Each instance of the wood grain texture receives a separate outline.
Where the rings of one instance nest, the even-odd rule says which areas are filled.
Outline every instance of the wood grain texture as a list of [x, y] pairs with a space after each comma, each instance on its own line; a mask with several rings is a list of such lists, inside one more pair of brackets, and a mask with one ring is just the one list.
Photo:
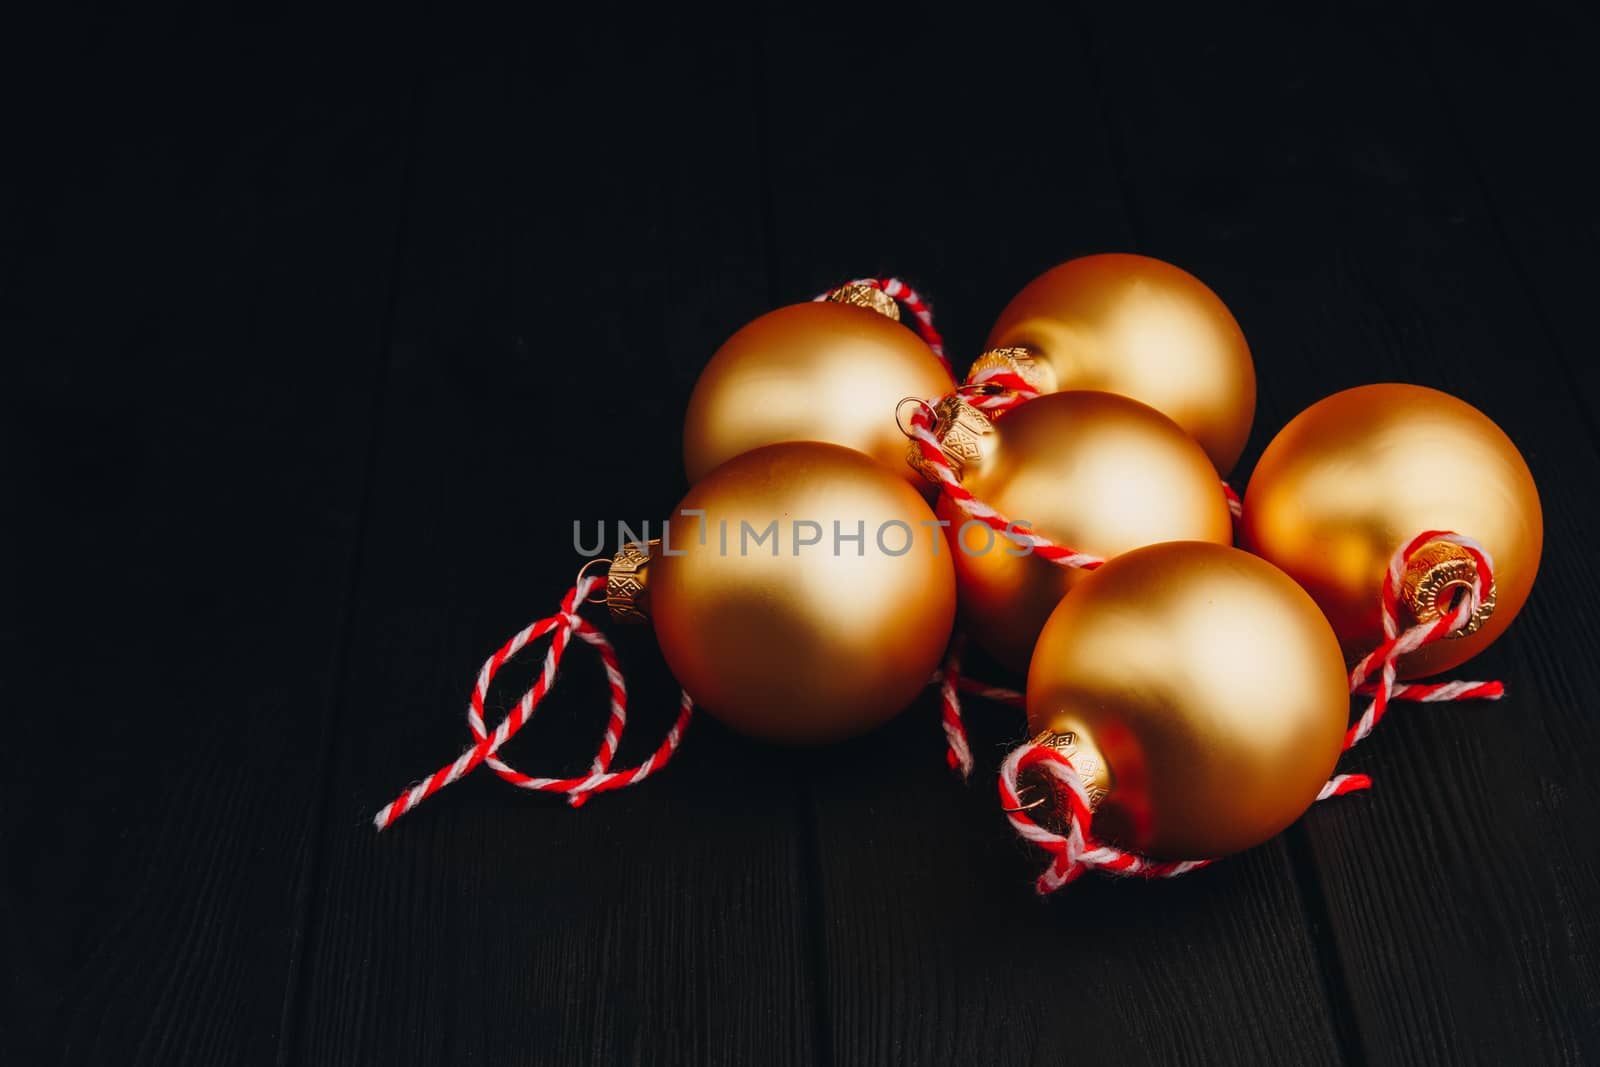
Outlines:
[[349, 586], [400, 203], [407, 118], [404, 77], [383, 24], [363, 36], [378, 51], [357, 67], [347, 61], [355, 42], [332, 31], [297, 52], [293, 79], [278, 74], [287, 27], [267, 18], [238, 35], [152, 11], [131, 17], [85, 17], [28, 39], [26, 111], [10, 202], [20, 209], [0, 317], [8, 375], [3, 397], [8, 513], [6, 629], [6, 801], [0, 814], [6, 991], [0, 1010], [0, 1060], [9, 1063], [240, 1063], [272, 1058], [293, 960], [330, 732], [326, 729]]
[[1541, 354], [1556, 359], [1582, 395], [1585, 428], [1600, 440], [1593, 413], [1600, 407], [1600, 361], [1594, 358], [1593, 323], [1588, 311], [1600, 253], [1600, 208], [1592, 193], [1600, 179], [1600, 165], [1580, 131], [1599, 91], [1593, 69], [1593, 43], [1600, 34], [1600, 13], [1577, 5], [1533, 4], [1525, 28], [1514, 34], [1499, 33], [1492, 23], [1451, 18], [1442, 6], [1418, 1], [1402, 27], [1427, 90], [1440, 102], [1449, 122], [1439, 132], [1459, 148], [1469, 176], [1479, 184], [1507, 262], [1517, 276], [1551, 343]]
[[[681, 757], [654, 781], [571, 810], [560, 798], [521, 793], [483, 772], [447, 791], [379, 837], [368, 820], [408, 782], [449, 760], [469, 741], [461, 713], [481, 659], [521, 625], [552, 610], [577, 570], [572, 521], [659, 520], [674, 506], [684, 484], [675, 430], [696, 371], [723, 338], [769, 305], [750, 45], [736, 38], [654, 42], [598, 32], [551, 38], [518, 18], [487, 25], [436, 27], [431, 41], [371, 524], [359, 580], [360, 600], [295, 1040], [295, 1063], [804, 1063], [812, 1060], [814, 971], [795, 756], [739, 742], [707, 718], [693, 722]], [[506, 754], [532, 773], [576, 772], [589, 764], [603, 724], [603, 676], [578, 646], [556, 692]], [[632, 717], [618, 763], [636, 762], [654, 749], [676, 710], [676, 692], [646, 631], [618, 634], [630, 681]], [[536, 671], [537, 660], [508, 671], [491, 709], [503, 712]]]
[[[1585, 147], [1594, 15], [1548, 3], [1480, 25], [1458, 9], [1416, 0], [1403, 10], [1156, 12], [1088, 4], [1023, 25], [817, 19], [698, 26], [595, 9], [558, 28], [538, 10], [388, 9], [347, 27], [158, 7], [134, 15], [75, 10], [49, 32], [12, 35], [32, 64], [0, 64], [20, 165], [0, 170], [0, 441], [14, 510], [0, 526], [0, 687], [8, 715], [0, 757], [0, 1063], [583, 1063], [1582, 1062], [1600, 1059], [1600, 728], [1590, 706], [1600, 678], [1591, 619], [1600, 588], [1585, 547], [1600, 515], [1600, 381], [1593, 356], [1596, 164]], [[931, 296], [960, 368], [1015, 289], [1060, 259], [1117, 248], [1161, 256], [1196, 272], [1233, 307], [1255, 350], [1262, 393], [1237, 486], [1277, 427], [1314, 399], [1363, 381], [1407, 379], [1454, 391], [1492, 415], [1522, 445], [1543, 491], [1548, 535], [1540, 584], [1517, 626], [1470, 673], [1508, 681], [1503, 703], [1399, 709], [1349, 761], [1378, 787], [1319, 807], [1277, 841], [1174, 883], [1087, 879], [1045, 903], [1031, 892], [1041, 855], [1018, 842], [998, 812], [992, 775], [1023, 729], [1017, 714], [972, 701], [973, 785], [948, 772], [932, 694], [873, 736], [814, 752], [762, 747], [698, 716], [675, 763], [651, 782], [574, 809], [475, 773], [379, 837], [371, 813], [466, 746], [465, 697], [484, 654], [557, 601], [576, 571], [572, 522], [660, 520], [683, 492], [677, 427], [694, 378], [719, 343], [750, 318], [852, 275], [897, 273]], [[531, 772], [581, 770], [602, 729], [603, 676], [586, 649], [575, 647], [555, 694], [505, 754]], [[651, 751], [673, 716], [677, 694], [647, 630], [616, 632], [633, 699], [621, 764]], [[504, 710], [537, 669], [508, 667], [490, 712]]]
[[[825, 1008], [831, 1055], [837, 1063], [1061, 1062], [1065, 1058], [1327, 1063], [1339, 1055], [1311, 935], [1284, 844], [1278, 841], [1183, 882], [1143, 885], [1092, 879], [1042, 903], [1031, 886], [1045, 855], [1020, 845], [999, 809], [994, 778], [1003, 752], [1024, 737], [1020, 714], [973, 701], [970, 711], [979, 766], [970, 785], [961, 785], [944, 765], [936, 699], [931, 694], [889, 728], [828, 754], [825, 777], [812, 787], [826, 957]], [[1124, 204], [1092, 88], [1082, 72], [1077, 27], [1045, 21], [1027, 39], [1011, 38], [992, 63], [944, 73], [931, 64], [948, 38], [834, 41], [823, 59], [809, 41], [772, 37], [767, 83], [772, 109], [775, 242], [782, 285], [804, 265], [823, 268], [800, 279], [811, 288], [864, 265], [904, 276], [931, 293], [962, 367], [979, 350], [994, 314], [1034, 274], [1075, 255], [1107, 250], [1145, 250]], [[892, 135], [897, 98], [866, 94], [829, 110], [826, 122], [810, 121], [818, 98], [867, 68], [880, 84], [900, 87], [921, 119], [911, 140]], [[974, 663], [974, 677], [995, 678], [997, 670]]]
[[[1512, 695], [1501, 704], [1399, 709], [1350, 762], [1378, 779], [1370, 796], [1320, 807], [1303, 822], [1366, 1056], [1376, 1062], [1572, 1062], [1595, 1041], [1595, 913], [1583, 903], [1600, 891], [1592, 829], [1600, 798], [1586, 758], [1600, 740], [1581, 694], [1593, 691], [1600, 662], [1569, 630], [1598, 592], [1591, 569], [1571, 550], [1594, 524], [1595, 451], [1536, 299], [1511, 266], [1489, 202], [1451, 128], [1445, 101], [1424, 82], [1412, 43], [1392, 22], [1353, 14], [1300, 25], [1258, 14], [1138, 27], [1115, 17], [1095, 21], [1095, 66], [1143, 216], [1163, 254], [1207, 268], [1251, 332], [1264, 387], [1260, 419], [1269, 428], [1317, 396], [1361, 382], [1396, 378], [1430, 384], [1461, 396], [1491, 414], [1522, 447], [1542, 487], [1547, 551], [1536, 596], [1507, 640], [1469, 666], [1471, 676], [1505, 677]], [[1361, 55], [1359, 76], [1345, 61]]]

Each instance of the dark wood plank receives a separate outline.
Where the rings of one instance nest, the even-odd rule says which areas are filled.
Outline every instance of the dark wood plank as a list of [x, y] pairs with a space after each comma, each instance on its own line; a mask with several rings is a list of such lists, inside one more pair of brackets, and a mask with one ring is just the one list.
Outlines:
[[[521, 17], [475, 26], [434, 25], [371, 527], [359, 581], [360, 601], [295, 1053], [302, 1063], [805, 1063], [814, 1059], [813, 966], [795, 756], [743, 743], [704, 717], [692, 724], [680, 758], [652, 781], [572, 810], [560, 798], [526, 794], [482, 773], [449, 789], [379, 837], [368, 821], [403, 786], [453, 757], [469, 740], [461, 714], [481, 659], [518, 627], [552, 609], [577, 569], [571, 523], [664, 517], [684, 487], [676, 431], [695, 374], [723, 338], [769, 305], [752, 47], [736, 37], [654, 38], [597, 32], [551, 35]], [[603, 725], [603, 678], [579, 648], [553, 697], [506, 755], [533, 773], [574, 773], [587, 765]], [[618, 765], [639, 760], [656, 745], [675, 712], [676, 692], [646, 631], [620, 634], [634, 712]], [[491, 702], [503, 711], [532, 677], [531, 662]]]
[[[465, 27], [430, 20], [420, 93], [404, 9], [350, 31], [164, 10], [74, 20], [5, 93], [32, 180], [0, 173], [0, 342], [14, 375], [0, 398], [0, 446], [14, 471], [0, 630], [9, 726], [0, 783], [0, 956], [7, 960], [0, 1053], [4, 1062], [978, 1062], [1029, 1059], [1569, 1062], [1600, 1055], [1600, 799], [1589, 608], [1600, 591], [1580, 547], [1595, 521], [1597, 382], [1589, 351], [1596, 169], [1575, 141], [1571, 103], [1587, 96], [1588, 19], [1540, 9], [1515, 34], [1424, 4], [1407, 24], [1366, 12], [1300, 24], [1281, 13], [1090, 11], [987, 43], [955, 27], [912, 36], [638, 36], [557, 34], [526, 15]], [[1212, 282], [1237, 311], [1257, 351], [1263, 403], [1247, 464], [1284, 418], [1327, 391], [1400, 376], [1460, 392], [1521, 441], [1545, 491], [1549, 543], [1540, 589], [1512, 635], [1474, 668], [1512, 684], [1504, 704], [1399, 711], [1352, 762], [1379, 777], [1374, 794], [1321, 807], [1280, 841], [1176, 884], [1083, 883], [1042, 906], [1030, 893], [1038, 856], [1015, 842], [995, 808], [992, 769], [1022, 729], [1014, 714], [974, 708], [980, 779], [963, 789], [946, 772], [931, 699], [861, 742], [810, 753], [764, 749], [699, 719], [678, 762], [650, 784], [574, 810], [486, 778], [458, 785], [380, 839], [366, 820], [401, 785], [461, 749], [466, 685], [488, 648], [552, 603], [574, 571], [571, 520], [659, 518], [683, 488], [674, 433], [693, 377], [720, 339], [761, 310], [870, 269], [903, 274], [932, 293], [958, 356], [971, 354], [1009, 293], [1059, 258], [1118, 246], [1173, 258]], [[599, 731], [600, 675], [578, 650], [555, 697], [508, 755], [531, 769], [578, 770]], [[636, 699], [624, 763], [647, 752], [670, 720], [675, 693], [646, 632], [620, 636]]]
[[1600, 33], [1600, 13], [1578, 4], [1531, 3], [1517, 33], [1506, 33], [1493, 23], [1451, 17], [1442, 4], [1412, 3], [1406, 34], [1429, 83], [1420, 89], [1437, 96], [1448, 121], [1444, 134], [1461, 145], [1468, 174], [1481, 185], [1490, 217], [1549, 345], [1538, 353], [1541, 363], [1558, 359], [1584, 397], [1590, 435], [1600, 438], [1594, 415], [1600, 408], [1600, 362], [1593, 358], [1593, 324], [1588, 312], [1600, 259], [1600, 209], [1592, 193], [1600, 181], [1600, 165], [1581, 130], [1600, 95], [1592, 58]]
[[[1542, 486], [1547, 552], [1535, 596], [1509, 637], [1470, 667], [1471, 674], [1507, 678], [1512, 694], [1504, 703], [1400, 710], [1350, 761], [1378, 779], [1374, 793], [1316, 809], [1303, 823], [1359, 1028], [1358, 1049], [1374, 1062], [1570, 1062], [1594, 1047], [1600, 857], [1592, 834], [1600, 795], [1588, 763], [1600, 740], [1582, 695], [1594, 691], [1600, 666], [1590, 642], [1572, 640], [1600, 589], [1580, 550], [1595, 522], [1596, 447], [1535, 299], [1507, 258], [1494, 215], [1404, 32], [1393, 19], [1353, 12], [1302, 23], [1280, 12], [1203, 12], [1157, 21], [1094, 9], [1093, 61], [1128, 183], [1155, 251], [1193, 266], [1228, 295], [1253, 338], [1263, 385], [1262, 432], [1321, 395], [1369, 380], [1415, 380], [1454, 392], [1488, 412], [1520, 443]], [[1528, 108], [1527, 87], [1507, 83], [1503, 91]]]
[[0, 315], [9, 379], [2, 398], [9, 512], [5, 615], [6, 799], [0, 813], [5, 991], [0, 1008], [0, 1059], [8, 1063], [245, 1063], [273, 1058], [294, 957], [329, 741], [328, 720], [356, 537], [400, 205], [409, 105], [397, 10], [352, 38], [326, 23], [315, 37], [265, 16], [243, 33], [152, 12], [77, 20], [24, 39], [26, 92], [18, 95], [6, 200], [15, 209]]
[[[944, 764], [937, 709], [931, 695], [881, 732], [817, 756], [812, 789], [825, 952], [827, 1054], [837, 1063], [1061, 1062], [1069, 1058], [1128, 1061], [1330, 1062], [1339, 1052], [1314, 945], [1284, 842], [1276, 842], [1182, 881], [1152, 885], [1090, 879], [1041, 904], [1031, 889], [1043, 855], [1019, 844], [997, 807], [994, 776], [1003, 751], [1023, 738], [1020, 715], [974, 703], [970, 717], [981, 765], [970, 787], [955, 781]], [[1039, 271], [1075, 255], [1115, 249], [1149, 250], [1126, 210], [1074, 26], [1046, 20], [993, 46], [948, 31], [922, 37], [836, 36], [825, 49], [779, 30], [768, 37], [775, 242], [781, 289], [808, 291], [866, 269], [900, 273], [932, 294], [959, 359], [971, 359], [1005, 300]]]

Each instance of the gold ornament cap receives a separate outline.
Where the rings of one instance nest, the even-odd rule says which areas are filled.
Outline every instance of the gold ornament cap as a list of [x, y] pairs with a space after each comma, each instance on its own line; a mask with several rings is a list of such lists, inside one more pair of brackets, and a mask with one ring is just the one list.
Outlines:
[[661, 543], [659, 539], [652, 539], [644, 545], [632, 542], [623, 545], [611, 562], [606, 575], [605, 591], [606, 603], [613, 621], [624, 623], [645, 623], [649, 621], [649, 562]]
[[[1080, 731], [1057, 731], [1046, 728], [1030, 740], [1033, 744], [1051, 748], [1068, 758], [1084, 787], [1091, 812], [1097, 810], [1109, 792], [1112, 779], [1103, 755], [1088, 736]], [[1055, 832], [1064, 833], [1069, 828], [1071, 807], [1065, 794], [1066, 786], [1047, 771], [1032, 768], [1019, 778], [1019, 790], [1042, 797], [1025, 806], [1024, 810], [1031, 810], [1035, 822]]]
[[[952, 393], [929, 407], [933, 418], [932, 432], [957, 478], [961, 479], [968, 469], [980, 465], [991, 451], [995, 425], [983, 412], [969, 404], [958, 395]], [[923, 456], [919, 441], [912, 439], [907, 451], [907, 463], [935, 485], [941, 481], [937, 469]]]
[[[1401, 599], [1418, 624], [1433, 623], [1456, 609], [1460, 597], [1471, 597], [1478, 578], [1477, 565], [1469, 552], [1461, 546], [1450, 542], [1432, 541], [1422, 546], [1408, 562], [1402, 578]], [[1482, 598], [1464, 624], [1445, 636], [1451, 639], [1461, 638], [1477, 632], [1495, 611], [1497, 597], [1492, 578]]]
[[1040, 394], [1056, 392], [1055, 370], [1040, 357], [1039, 353], [1027, 346], [1008, 346], [989, 349], [979, 355], [972, 365], [967, 378], [968, 383], [973, 383], [981, 372], [992, 370], [997, 370], [1016, 375]]
[[876, 286], [852, 283], [834, 289], [827, 296], [828, 301], [872, 310], [896, 322], [900, 322], [900, 311], [897, 301], [882, 289]]

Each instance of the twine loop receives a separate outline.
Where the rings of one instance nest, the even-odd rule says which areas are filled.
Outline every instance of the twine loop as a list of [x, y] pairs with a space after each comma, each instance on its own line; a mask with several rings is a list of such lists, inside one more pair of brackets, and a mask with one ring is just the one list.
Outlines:
[[[1036, 889], [1042, 896], [1067, 885], [1089, 870], [1102, 870], [1111, 875], [1156, 878], [1174, 877], [1208, 865], [1212, 860], [1156, 861], [1106, 844], [1091, 835], [1092, 811], [1086, 788], [1067, 755], [1051, 747], [1030, 741], [1013, 750], [1002, 764], [999, 777], [999, 792], [1002, 808], [1018, 835], [1049, 853], [1052, 861], [1036, 880]], [[1019, 781], [1021, 773], [1033, 769], [1050, 776], [1058, 786], [1056, 791], [1066, 804], [1066, 832], [1048, 829], [1033, 818], [1029, 811], [1037, 805], [1023, 803]]]
[[[1043, 896], [1065, 886], [1092, 869], [1122, 877], [1172, 878], [1209, 866], [1214, 859], [1167, 861], [1153, 859], [1106, 843], [1092, 835], [1093, 812], [1086, 789], [1068, 755], [1052, 747], [1028, 741], [1011, 752], [1003, 763], [998, 777], [1001, 806], [1017, 835], [1048, 852], [1052, 860], [1036, 881], [1036, 891]], [[1024, 803], [1019, 782], [1022, 773], [1031, 769], [1049, 775], [1057, 785], [1055, 793], [1065, 809], [1065, 832], [1055, 831], [1041, 824], [1030, 813], [1040, 802]], [[1335, 775], [1318, 793], [1317, 801], [1371, 787], [1371, 778], [1362, 774]]]
[[[620, 771], [610, 769], [626, 723], [627, 688], [612, 645], [601, 631], [579, 613], [579, 605], [587, 603], [596, 586], [603, 588], [604, 579], [587, 573], [588, 566], [565, 596], [556, 612], [525, 627], [499, 648], [480, 668], [465, 717], [474, 741], [456, 760], [418, 782], [377, 813], [373, 820], [377, 830], [384, 830], [430, 796], [484, 764], [503, 779], [520, 788], [566, 794], [572, 807], [582, 806], [592, 794], [637, 784], [665, 765], [677, 751], [694, 706], [687, 692], [682, 693], [678, 715], [660, 746], [644, 763]], [[515, 769], [499, 758], [497, 751], [519, 731], [554, 684], [561, 659], [574, 636], [598, 652], [608, 680], [610, 713], [599, 748], [586, 774], [567, 778], [533, 777]], [[487, 690], [500, 669], [529, 644], [548, 635], [551, 639], [539, 677], [491, 732], [484, 719]]]
[[[1421, 702], [1438, 702], [1477, 699], [1501, 699], [1505, 686], [1499, 681], [1469, 682], [1397, 683], [1398, 661], [1405, 655], [1446, 638], [1469, 623], [1493, 587], [1492, 560], [1487, 550], [1472, 538], [1451, 531], [1431, 530], [1422, 532], [1395, 551], [1385, 574], [1381, 594], [1381, 618], [1384, 638], [1375, 649], [1360, 660], [1349, 675], [1351, 694], [1369, 695], [1373, 698], [1347, 733], [1344, 746], [1346, 751], [1369, 735], [1383, 717], [1391, 700], [1400, 699]], [[1399, 627], [1401, 588], [1406, 568], [1413, 557], [1431, 542], [1442, 542], [1460, 546], [1472, 559], [1475, 571], [1471, 589], [1448, 611], [1430, 622], [1419, 622], [1402, 631]]]

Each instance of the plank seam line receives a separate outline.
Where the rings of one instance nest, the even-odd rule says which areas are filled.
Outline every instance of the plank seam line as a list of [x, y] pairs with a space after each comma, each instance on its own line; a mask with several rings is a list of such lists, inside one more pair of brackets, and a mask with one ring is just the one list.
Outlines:
[[347, 705], [353, 641], [365, 549], [369, 537], [389, 379], [402, 268], [407, 250], [425, 74], [421, 56], [413, 53], [415, 63], [405, 115], [404, 151], [398, 194], [399, 210], [389, 262], [388, 290], [378, 342], [368, 434], [362, 469], [362, 484], [340, 620], [333, 652], [334, 668], [330, 691], [325, 742], [317, 761], [316, 788], [311, 824], [315, 835], [301, 880], [295, 889], [295, 924], [279, 1022], [278, 1046], [274, 1061], [277, 1067], [290, 1067], [306, 994], [307, 955], [317, 916], [317, 889], [328, 845], [327, 815], [332, 803], [332, 780], [340, 728]]

